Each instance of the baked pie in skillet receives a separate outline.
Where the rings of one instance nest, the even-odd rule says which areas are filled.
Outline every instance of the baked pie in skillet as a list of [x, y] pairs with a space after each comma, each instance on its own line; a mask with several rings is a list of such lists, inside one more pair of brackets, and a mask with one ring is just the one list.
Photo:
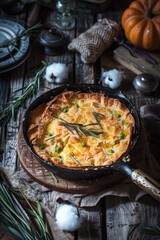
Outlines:
[[129, 109], [117, 99], [110, 98], [101, 93], [85, 93], [70, 91], [66, 91], [54, 97], [50, 102], [41, 104], [31, 112], [31, 119], [28, 131], [28, 138], [36, 154], [40, 156], [43, 159], [56, 165], [69, 168], [74, 167], [101, 166], [110, 165], [122, 157], [130, 148], [132, 144], [132, 137], [135, 130], [135, 121]]

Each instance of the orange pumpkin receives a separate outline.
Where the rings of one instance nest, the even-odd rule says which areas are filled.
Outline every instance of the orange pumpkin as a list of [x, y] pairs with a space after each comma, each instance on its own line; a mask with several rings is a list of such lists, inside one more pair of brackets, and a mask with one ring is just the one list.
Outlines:
[[126, 38], [135, 46], [146, 49], [147, 50], [156, 50], [160, 49], [160, 0], [136, 0], [131, 3], [129, 7], [125, 10], [122, 16], [122, 26], [124, 30]]

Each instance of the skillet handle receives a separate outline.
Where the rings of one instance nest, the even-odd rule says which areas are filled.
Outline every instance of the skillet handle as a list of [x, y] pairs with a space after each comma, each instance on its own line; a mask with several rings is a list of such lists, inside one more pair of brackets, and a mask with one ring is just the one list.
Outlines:
[[134, 183], [140, 187], [142, 189], [153, 197], [160, 202], [160, 184], [154, 180], [148, 175], [144, 172], [142, 170], [133, 168], [124, 162], [122, 162], [122, 161], [112, 165], [114, 170], [121, 172], [129, 177], [132, 181]]
[[149, 193], [151, 195], [157, 200], [160, 201], [160, 184], [154, 180], [148, 175], [141, 170], [140, 169], [136, 169], [131, 173], [131, 177], [130, 175], [132, 182], [133, 182], [145, 191]]

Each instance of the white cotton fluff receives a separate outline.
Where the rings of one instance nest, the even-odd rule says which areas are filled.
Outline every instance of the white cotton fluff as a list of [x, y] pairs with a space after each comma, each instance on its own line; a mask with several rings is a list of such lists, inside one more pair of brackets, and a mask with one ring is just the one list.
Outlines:
[[77, 208], [72, 205], [66, 204], [62, 204], [57, 208], [56, 215], [56, 220], [58, 225], [61, 230], [68, 231], [75, 231], [79, 229], [81, 223]]
[[67, 80], [68, 76], [68, 68], [66, 64], [62, 63], [53, 63], [47, 67], [46, 70], [44, 77], [48, 82], [62, 83], [63, 82]]
[[119, 71], [115, 69], [111, 69], [113, 70], [105, 71], [103, 72], [101, 76], [102, 84], [103, 86], [107, 86], [113, 89], [118, 88], [121, 84], [123, 77], [122, 78], [123, 72], [121, 71]]

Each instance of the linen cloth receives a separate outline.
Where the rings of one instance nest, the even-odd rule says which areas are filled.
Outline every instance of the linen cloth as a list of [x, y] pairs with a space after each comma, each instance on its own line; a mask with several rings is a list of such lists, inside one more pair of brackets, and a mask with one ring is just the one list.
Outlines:
[[[88, 206], [89, 208], [97, 205], [101, 198], [105, 197], [110, 196], [126, 197], [132, 201], [136, 201], [148, 193], [146, 193], [128, 179], [124, 180], [123, 182], [95, 194], [86, 195], [82, 194], [73, 194], [61, 193], [56, 191], [52, 191], [42, 186], [35, 182], [27, 175], [22, 168], [17, 173], [9, 177], [13, 186], [18, 188], [26, 194], [26, 196], [34, 200], [40, 200], [43, 204], [46, 211], [46, 216], [49, 222], [52, 232], [54, 239], [58, 239], [65, 240], [69, 239], [69, 235], [67, 235], [61, 230], [59, 228], [55, 220], [55, 216], [56, 210], [59, 204], [68, 202], [79, 207], [82, 217]], [[147, 105], [140, 108], [140, 113], [142, 124], [142, 128], [139, 142], [136, 147], [131, 157], [133, 162], [135, 162], [135, 167], [139, 168], [148, 174], [153, 178], [158, 181], [160, 181], [160, 158], [159, 160], [160, 152], [160, 102], [153, 105]], [[10, 172], [5, 172], [8, 174]]]
[[[149, 175], [154, 179], [158, 181], [160, 180], [160, 125], [160, 103], [155, 103], [157, 104], [142, 106], [140, 109], [140, 114], [142, 125], [140, 137], [139, 141], [134, 150], [131, 156], [132, 162], [134, 163], [134, 167], [142, 170]], [[127, 197], [132, 201], [137, 201], [141, 197], [147, 193], [142, 190], [128, 179], [126, 179], [121, 183], [112, 187], [106, 189], [100, 192], [93, 194], [77, 194], [61, 193], [57, 191], [51, 191], [35, 182], [21, 169], [21, 170], [11, 177], [13, 180], [12, 182], [15, 187], [20, 187], [27, 195], [34, 196], [41, 198], [42, 194], [48, 191], [53, 204], [58, 201], [59, 202], [68, 201], [81, 207], [94, 206], [98, 203], [101, 198], [110, 195], [125, 197]], [[43, 197], [43, 201], [45, 202], [45, 197]]]

